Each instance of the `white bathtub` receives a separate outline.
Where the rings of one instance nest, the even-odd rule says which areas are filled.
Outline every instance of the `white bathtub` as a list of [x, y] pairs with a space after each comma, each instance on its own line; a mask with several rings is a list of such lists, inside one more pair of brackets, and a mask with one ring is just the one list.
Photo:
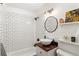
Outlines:
[[59, 40], [58, 45], [59, 48], [65, 51], [69, 52], [74, 55], [79, 56], [79, 43], [74, 42], [76, 43], [72, 42], [71, 42], [63, 40]]
[[36, 55], [36, 48], [34, 47], [30, 47], [32, 48], [28, 48], [22, 49], [12, 52], [7, 53], [7, 56], [32, 56]]

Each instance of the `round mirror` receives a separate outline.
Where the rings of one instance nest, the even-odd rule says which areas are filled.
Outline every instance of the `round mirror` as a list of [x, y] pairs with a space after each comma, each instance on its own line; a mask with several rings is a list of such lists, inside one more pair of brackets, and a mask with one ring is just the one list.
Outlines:
[[53, 33], [51, 32], [53, 32], [57, 29], [58, 25], [58, 21], [57, 20], [54, 16], [51, 16], [47, 18], [44, 24], [44, 26], [47, 32]]

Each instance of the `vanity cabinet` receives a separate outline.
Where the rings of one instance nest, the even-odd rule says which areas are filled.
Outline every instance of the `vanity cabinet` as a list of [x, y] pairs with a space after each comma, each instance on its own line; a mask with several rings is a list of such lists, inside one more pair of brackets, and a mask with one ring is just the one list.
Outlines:
[[42, 49], [39, 47], [36, 48], [37, 56], [56, 56], [56, 52], [57, 48], [55, 48], [49, 51], [46, 51]]
[[38, 43], [36, 47], [36, 50], [37, 56], [56, 56], [56, 51], [58, 47], [54, 45], [45, 46], [40, 43]]

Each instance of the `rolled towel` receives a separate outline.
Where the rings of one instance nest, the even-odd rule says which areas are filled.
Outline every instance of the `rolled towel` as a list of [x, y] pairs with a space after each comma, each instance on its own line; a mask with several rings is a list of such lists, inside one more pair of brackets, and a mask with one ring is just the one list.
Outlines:
[[65, 51], [61, 49], [57, 49], [56, 54], [57, 52], [57, 56], [75, 56], [73, 54]]

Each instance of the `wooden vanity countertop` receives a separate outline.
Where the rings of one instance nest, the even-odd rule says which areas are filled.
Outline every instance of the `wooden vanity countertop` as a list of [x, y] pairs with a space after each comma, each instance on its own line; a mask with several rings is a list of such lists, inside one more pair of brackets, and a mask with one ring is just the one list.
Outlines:
[[47, 52], [57, 47], [58, 47], [58, 43], [56, 42], [54, 42], [49, 45], [43, 45], [42, 43], [38, 43], [35, 45], [46, 51]]

